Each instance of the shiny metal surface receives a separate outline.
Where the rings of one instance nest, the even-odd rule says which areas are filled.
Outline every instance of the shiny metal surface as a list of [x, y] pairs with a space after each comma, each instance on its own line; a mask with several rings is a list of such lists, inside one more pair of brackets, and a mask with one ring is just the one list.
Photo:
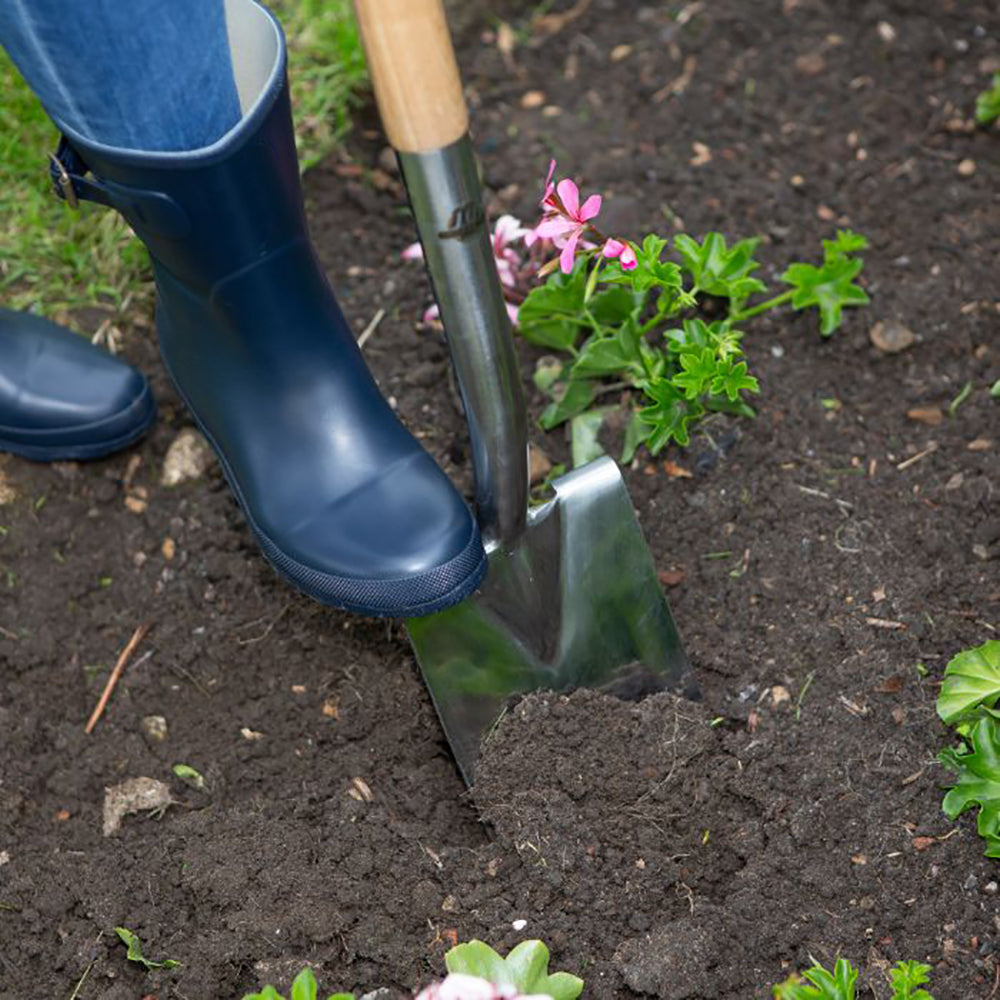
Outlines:
[[555, 499], [528, 512], [527, 529], [511, 553], [496, 545], [490, 546], [487, 579], [478, 593], [452, 609], [408, 623], [411, 641], [455, 757], [466, 781], [472, 782], [480, 743], [516, 695], [536, 689], [568, 690], [585, 686], [631, 700], [668, 688], [695, 699], [698, 692], [680, 639], [620, 471], [610, 458], [602, 458], [555, 480]]
[[446, 333], [466, 411], [475, 470], [477, 515], [483, 535], [509, 549], [525, 527], [528, 490], [527, 430], [522, 388], [511, 331], [494, 260], [476, 162], [469, 137], [465, 137], [447, 147], [428, 153], [399, 153], [399, 160]]

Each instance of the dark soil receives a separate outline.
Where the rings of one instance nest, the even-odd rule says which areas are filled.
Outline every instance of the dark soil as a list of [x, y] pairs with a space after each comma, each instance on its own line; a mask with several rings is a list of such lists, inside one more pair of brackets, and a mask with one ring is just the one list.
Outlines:
[[[868, 967], [869, 997], [886, 998], [885, 964], [907, 957], [931, 962], [936, 1000], [983, 1000], [997, 994], [997, 862], [986, 860], [971, 816], [952, 824], [942, 815], [938, 751], [949, 739], [933, 708], [944, 663], [1000, 626], [999, 408], [984, 389], [1000, 376], [996, 266], [1000, 238], [998, 133], [963, 127], [1000, 54], [1000, 16], [994, 3], [955, 0], [688, 4], [682, 26], [674, 4], [560, 0], [547, 11], [577, 17], [531, 21], [531, 4], [463, 5], [454, 18], [486, 177], [498, 208], [530, 218], [550, 154], [588, 190], [607, 193], [604, 229], [635, 237], [650, 228], [765, 236], [760, 251], [772, 279], [790, 258], [816, 259], [819, 239], [846, 223], [872, 239], [865, 279], [874, 302], [823, 342], [811, 316], [787, 315], [750, 324], [746, 346], [762, 387], [757, 420], [707, 426], [688, 452], [665, 455], [695, 475], [679, 480], [642, 456], [627, 478], [705, 695], [699, 706], [661, 695], [635, 706], [589, 694], [532, 696], [512, 711], [487, 746], [473, 794], [463, 791], [399, 624], [348, 617], [293, 594], [262, 561], [218, 471], [172, 490], [159, 486], [159, 465], [186, 417], [142, 327], [128, 333], [125, 353], [151, 375], [164, 414], [152, 436], [129, 454], [96, 464], [43, 466], [0, 457], [0, 478], [17, 492], [0, 515], [0, 999], [227, 1000], [312, 963], [325, 987], [408, 991], [438, 973], [450, 943], [477, 936], [503, 949], [530, 935], [550, 943], [555, 965], [583, 975], [591, 998], [760, 999], [793, 968], [843, 955]], [[365, 351], [387, 394], [448, 471], [468, 487], [467, 446], [439, 335], [413, 329], [427, 297], [425, 280], [397, 254], [413, 235], [391, 180], [351, 168], [378, 164], [382, 141], [361, 123], [346, 152], [306, 177], [315, 238], [355, 329], [387, 310]], [[116, 836], [101, 835], [104, 788], [141, 775], [169, 782], [177, 802], [160, 817], [129, 816]], [[117, 654], [140, 622], [154, 623], [92, 736], [82, 730]], [[887, 357], [868, 342], [874, 321], [900, 320], [917, 334], [909, 350]], [[148, 974], [125, 958], [114, 925], [139, 933], [149, 958], [178, 958], [181, 968]], [[907, 418], [908, 409], [947, 406], [970, 381], [973, 393], [936, 427]], [[526, 33], [508, 61], [489, 40], [498, 15]], [[130, 488], [149, 491], [141, 513], [126, 507], [125, 469], [139, 455]], [[170, 773], [179, 761], [203, 772], [206, 791], [191, 790]], [[166, 717], [165, 741], [143, 738], [143, 716]], [[554, 461], [567, 457], [561, 434], [535, 436]], [[708, 146], [709, 161], [692, 166], [693, 142]], [[521, 106], [530, 90], [545, 91], [540, 108]]]

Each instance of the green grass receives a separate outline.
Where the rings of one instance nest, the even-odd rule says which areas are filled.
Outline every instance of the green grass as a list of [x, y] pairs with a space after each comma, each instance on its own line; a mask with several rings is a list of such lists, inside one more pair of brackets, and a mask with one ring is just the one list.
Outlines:
[[[0, 305], [59, 317], [78, 307], [101, 306], [112, 314], [149, 301], [151, 280], [147, 254], [117, 213], [87, 204], [73, 211], [50, 193], [47, 162], [58, 141], [58, 133], [5, 54], [0, 50], [0, 237]], [[349, 130], [351, 112], [366, 81], [365, 67], [349, 0], [276, 0], [271, 5], [283, 23], [289, 43], [289, 64], [300, 161], [305, 169], [320, 160]]]

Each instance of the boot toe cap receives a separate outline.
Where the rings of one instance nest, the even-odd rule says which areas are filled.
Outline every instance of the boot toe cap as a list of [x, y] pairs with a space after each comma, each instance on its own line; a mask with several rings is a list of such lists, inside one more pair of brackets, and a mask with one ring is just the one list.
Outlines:
[[278, 539], [276, 531], [258, 532], [267, 555], [282, 574], [303, 591], [326, 603], [368, 615], [416, 617], [438, 611], [459, 601], [474, 590], [486, 571], [486, 556], [475, 519], [450, 482], [427, 454], [420, 451], [405, 461], [392, 466], [349, 495], [323, 507]]

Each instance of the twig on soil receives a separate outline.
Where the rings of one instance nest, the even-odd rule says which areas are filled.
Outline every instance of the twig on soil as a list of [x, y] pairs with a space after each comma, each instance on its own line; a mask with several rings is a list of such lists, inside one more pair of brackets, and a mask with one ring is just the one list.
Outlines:
[[866, 617], [865, 620], [869, 626], [890, 630], [903, 630], [907, 628], [906, 624], [898, 621], [874, 617]]
[[362, 332], [357, 341], [358, 348], [363, 348], [368, 340], [372, 336], [386, 314], [386, 310], [380, 307]]
[[814, 496], [829, 500], [836, 504], [843, 514], [847, 516], [854, 505], [849, 502], [833, 496], [827, 492], [798, 484], [795, 484], [798, 490], [807, 495]]
[[10, 639], [17, 642], [19, 638], [17, 634], [1, 626], [0, 627], [0, 634], [6, 638]]
[[151, 628], [151, 624], [143, 623], [138, 626], [127, 644], [119, 656], [97, 704], [85, 728], [85, 733], [90, 734], [103, 713], [113, 691], [129, 660], [142, 640]]
[[936, 451], [938, 447], [936, 442], [932, 442], [930, 446], [922, 451], [901, 462], [896, 465], [897, 471], [902, 471]]
[[997, 993], [999, 987], [1000, 989], [1000, 965], [997, 965], [995, 975], [995, 979], [993, 987], [990, 993], [986, 998], [986, 1000], [991, 1000]]
[[[270, 621], [265, 628], [262, 633], [257, 636], [246, 639], [238, 638], [236, 642], [240, 645], [248, 645], [257, 643], [264, 640], [271, 632], [275, 626], [283, 617], [292, 605], [288, 602]], [[247, 624], [255, 624], [263, 619], [258, 619], [257, 622], [251, 622]]]

